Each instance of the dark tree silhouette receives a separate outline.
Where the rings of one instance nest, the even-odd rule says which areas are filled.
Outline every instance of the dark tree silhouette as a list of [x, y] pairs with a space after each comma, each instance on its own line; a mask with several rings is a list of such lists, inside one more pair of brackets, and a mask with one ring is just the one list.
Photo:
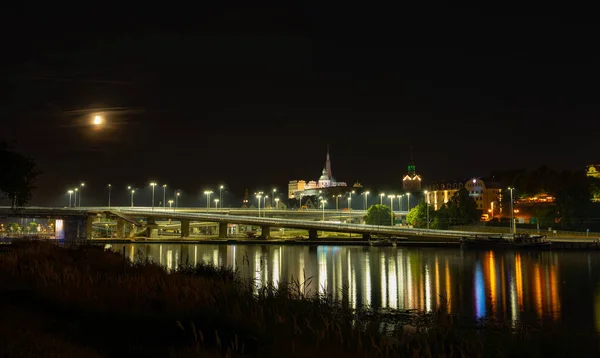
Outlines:
[[7, 196], [11, 201], [11, 206], [14, 208], [24, 206], [31, 198], [35, 188], [34, 184], [36, 179], [39, 174], [35, 169], [35, 163], [33, 159], [26, 156], [13, 150], [5, 143], [0, 143], [0, 192]]

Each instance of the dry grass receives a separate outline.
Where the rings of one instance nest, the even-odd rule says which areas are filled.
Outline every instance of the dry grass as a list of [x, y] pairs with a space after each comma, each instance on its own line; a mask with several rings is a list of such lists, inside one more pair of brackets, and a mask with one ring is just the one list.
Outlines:
[[[0, 356], [21, 357], [112, 357], [116, 356], [175, 357], [243, 357], [247, 356], [276, 357], [561, 357], [569, 356], [588, 357], [599, 356], [596, 335], [580, 336], [550, 330], [538, 331], [522, 328], [515, 330], [503, 325], [488, 325], [485, 329], [471, 322], [458, 322], [456, 318], [439, 312], [429, 316], [394, 312], [384, 315], [366, 311], [354, 312], [323, 297], [303, 294], [309, 282], [293, 282], [256, 290], [252, 282], [242, 282], [232, 270], [203, 265], [178, 269], [170, 273], [152, 262], [131, 263], [120, 255], [88, 247], [60, 248], [50, 243], [30, 243], [0, 247], [0, 295], [2, 302], [0, 333]], [[381, 328], [383, 322], [393, 325], [391, 331], [384, 334]]]

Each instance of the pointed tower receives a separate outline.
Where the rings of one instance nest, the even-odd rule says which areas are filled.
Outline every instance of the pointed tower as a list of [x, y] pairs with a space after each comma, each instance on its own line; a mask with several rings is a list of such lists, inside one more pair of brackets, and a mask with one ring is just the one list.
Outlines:
[[409, 161], [407, 169], [407, 174], [403, 178], [402, 182], [403, 190], [406, 192], [421, 192], [421, 180], [420, 176], [416, 174], [416, 168], [413, 156], [412, 149], [411, 145], [409, 155]]
[[325, 167], [327, 175], [329, 180], [333, 180], [331, 179], [333, 178], [332, 173], [330, 159], [329, 148], [329, 144], [327, 144], [327, 153]]

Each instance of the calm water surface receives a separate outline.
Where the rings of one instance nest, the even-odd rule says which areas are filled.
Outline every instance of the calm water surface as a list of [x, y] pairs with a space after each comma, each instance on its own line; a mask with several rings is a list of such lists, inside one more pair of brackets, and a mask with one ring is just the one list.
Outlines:
[[171, 269], [182, 263], [205, 263], [235, 268], [245, 278], [255, 279], [258, 284], [271, 283], [275, 285], [282, 281], [298, 280], [307, 283], [305, 290], [312, 292], [318, 291], [338, 300], [344, 300], [353, 306], [367, 305], [377, 308], [413, 309], [428, 312], [447, 302], [446, 309], [450, 312], [477, 318], [489, 317], [517, 321], [525, 317], [565, 324], [582, 329], [600, 329], [600, 252], [538, 252], [488, 251], [463, 251], [459, 249], [438, 249], [331, 246], [310, 247], [306, 246], [248, 245], [132, 244], [113, 246], [114, 251], [125, 247], [126, 255], [134, 261], [136, 257], [147, 257]]

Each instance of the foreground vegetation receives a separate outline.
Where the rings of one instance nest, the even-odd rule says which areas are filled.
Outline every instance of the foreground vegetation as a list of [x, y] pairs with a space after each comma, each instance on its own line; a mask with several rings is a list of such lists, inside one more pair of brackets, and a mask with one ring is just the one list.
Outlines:
[[[150, 262], [134, 264], [117, 254], [90, 247], [62, 248], [49, 243], [27, 242], [0, 246], [0, 318], [0, 356], [19, 357], [102, 357], [125, 356], [166, 357], [396, 357], [598, 357], [598, 345], [595, 335], [580, 335], [552, 330], [534, 330], [522, 327], [515, 329], [497, 324], [484, 326], [461, 320], [440, 312], [427, 316], [397, 312], [384, 314], [365, 311], [355, 312], [320, 297], [305, 294], [308, 283], [295, 282], [257, 290], [251, 282], [241, 282], [231, 270], [205, 266], [182, 268], [170, 273]], [[382, 326], [390, 329], [382, 333]]]

